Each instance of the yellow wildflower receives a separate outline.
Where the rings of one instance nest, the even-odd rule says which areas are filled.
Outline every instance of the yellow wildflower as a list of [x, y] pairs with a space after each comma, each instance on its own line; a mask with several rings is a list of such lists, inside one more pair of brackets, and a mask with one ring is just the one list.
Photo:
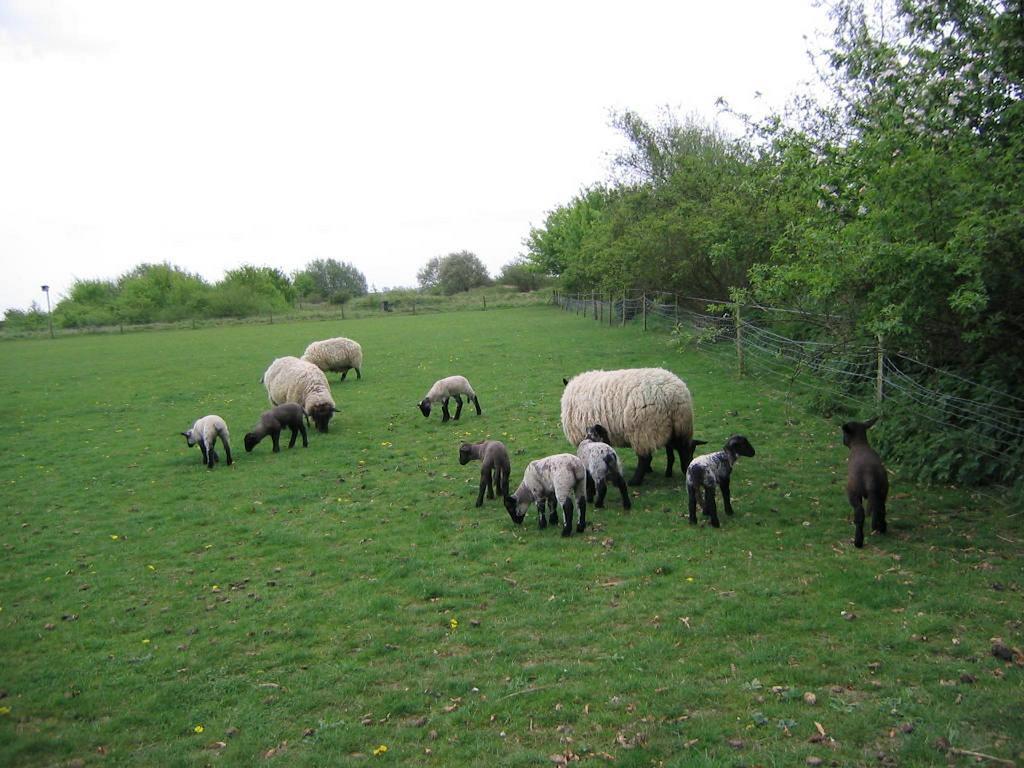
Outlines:
[[194, 726], [193, 731], [198, 734], [199, 734], [203, 733], [205, 729], [203, 725], [202, 724], [198, 724]]
[[389, 748], [385, 745], [381, 744], [373, 750], [373, 755], [378, 756], [387, 752]]
[[455, 618], [451, 618], [449, 623], [451, 630], [455, 631], [458, 627], [459, 621]]

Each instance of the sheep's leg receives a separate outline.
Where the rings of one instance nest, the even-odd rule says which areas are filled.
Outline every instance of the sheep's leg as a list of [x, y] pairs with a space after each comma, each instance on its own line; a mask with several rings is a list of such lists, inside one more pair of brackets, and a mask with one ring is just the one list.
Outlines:
[[509, 471], [503, 467], [498, 470], [499, 474], [499, 478], [498, 482], [501, 493], [503, 497], [509, 495]]
[[674, 453], [672, 444], [671, 442], [666, 445], [666, 458], [667, 462], [666, 467], [665, 477], [668, 478], [672, 477], [673, 473], [674, 459]]
[[593, 501], [595, 493], [595, 484], [592, 475], [588, 470], [586, 473], [586, 477], [585, 481], [586, 485], [586, 497], [588, 501]]
[[492, 482], [493, 484], [493, 475], [494, 469], [492, 466], [488, 466], [483, 472], [484, 472], [486, 479], [487, 499], [494, 499], [495, 497]]
[[280, 452], [280, 448], [279, 444], [280, 440], [280, 430], [270, 432], [270, 436], [272, 440], [272, 452], [276, 453]]
[[706, 486], [704, 493], [704, 508], [705, 514], [709, 515], [711, 519], [711, 525], [716, 528], [720, 528], [720, 522], [717, 513], [717, 509], [715, 495], [715, 490], [714, 486]]
[[460, 395], [456, 394], [454, 398], [457, 404], [456, 411], [454, 418], [455, 420], [459, 420], [463, 406], [463, 401]]
[[730, 482], [730, 478], [721, 478], [719, 481], [720, 488], [721, 487], [725, 511], [727, 515], [733, 515], [734, 513], [731, 503]]
[[298, 435], [298, 430], [293, 426], [289, 427], [290, 431], [290, 437], [288, 447], [289, 449], [293, 448], [296, 442]]
[[622, 476], [616, 471], [613, 477], [613, 482], [620, 492], [622, 497], [623, 510], [627, 510], [631, 509], [631, 501], [628, 492], [628, 487]]
[[570, 536], [572, 532], [573, 512], [573, 502], [571, 496], [562, 503], [563, 517], [563, 526], [561, 534], [564, 538]]
[[213, 458], [208, 453], [206, 445], [204, 440], [200, 439], [198, 442], [201, 452], [202, 459], [202, 463], [210, 468], [214, 467], [213, 466]]
[[548, 523], [545, 513], [545, 506], [547, 501], [546, 497], [541, 497], [537, 502], [537, 507], [539, 515], [538, 524], [539, 529], [544, 529], [547, 527]]
[[697, 504], [697, 490], [695, 486], [689, 483], [687, 484], [688, 498], [689, 521], [692, 526], [697, 524], [696, 508]]
[[864, 529], [865, 511], [863, 506], [861, 496], [851, 493], [848, 497], [850, 503], [854, 511], [855, 534], [854, 545], [858, 548], [862, 548], [864, 544]]
[[548, 520], [550, 524], [556, 524], [558, 521], [558, 507], [557, 498], [553, 495], [549, 497], [548, 504], [549, 511], [548, 516]]
[[479, 398], [474, 395], [472, 399], [476, 409], [476, 412], [478, 416], [482, 414], [482, 410], [479, 402]]
[[341, 373], [340, 381], [344, 382], [346, 378], [347, 374], [349, 370], [350, 369], [346, 368]]
[[644, 455], [638, 454], [638, 464], [635, 472], [630, 482], [630, 485], [639, 485], [643, 483], [644, 474], [652, 471], [651, 464], [652, 458], [651, 454]]
[[585, 497], [581, 496], [578, 501], [579, 505], [579, 518], [576, 529], [578, 533], [584, 532], [586, 527], [586, 502]]
[[486, 471], [482, 469], [479, 483], [478, 494], [475, 504], [476, 507], [482, 507], [484, 495], [487, 482], [486, 478]]
[[885, 500], [881, 495], [876, 493], [869, 498], [869, 504], [871, 511], [872, 522], [871, 526], [872, 530], [881, 533], [886, 533], [887, 527], [885, 512]]
[[603, 477], [596, 485], [597, 492], [596, 499], [594, 504], [595, 508], [603, 508], [607, 491], [607, 481]]
[[444, 398], [442, 401], [442, 411], [443, 415], [442, 422], [447, 422], [451, 418], [448, 406], [449, 398]]
[[361, 380], [361, 372], [359, 368], [355, 368], [355, 370], [357, 374], [357, 379], [360, 380]]

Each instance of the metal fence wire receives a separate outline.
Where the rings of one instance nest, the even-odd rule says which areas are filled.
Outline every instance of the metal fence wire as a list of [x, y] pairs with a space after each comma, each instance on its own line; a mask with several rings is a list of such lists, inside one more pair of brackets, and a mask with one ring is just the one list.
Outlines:
[[[899, 353], [886, 354], [882, 346], [836, 340], [793, 339], [765, 327], [766, 323], [745, 316], [775, 312], [803, 314], [796, 310], [755, 306], [673, 295], [671, 302], [664, 301], [664, 295], [608, 297], [595, 293], [568, 295], [556, 293], [552, 301], [564, 310], [592, 318], [610, 326], [642, 321], [645, 329], [652, 327], [687, 335], [687, 341], [704, 350], [728, 351], [736, 356], [740, 372], [761, 377], [789, 387], [795, 384], [818, 395], [841, 399], [859, 407], [873, 407], [883, 399], [911, 405], [920, 418], [938, 428], [956, 430], [971, 442], [971, 449], [995, 461], [1013, 461], [1007, 450], [1024, 442], [1024, 400]], [[966, 391], [983, 394], [986, 399], [969, 399], [957, 394]], [[709, 306], [722, 309], [718, 313], [707, 311]]]

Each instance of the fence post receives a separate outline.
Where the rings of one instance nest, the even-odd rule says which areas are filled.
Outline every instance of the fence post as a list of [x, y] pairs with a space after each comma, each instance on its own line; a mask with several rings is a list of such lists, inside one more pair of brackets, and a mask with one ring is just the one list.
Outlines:
[[877, 334], [877, 361], [876, 384], [876, 402], [881, 403], [884, 396], [883, 388], [884, 376], [884, 353], [883, 338], [881, 334]]
[[486, 311], [487, 308], [486, 303], [486, 296], [484, 296], [482, 297], [483, 301], [483, 311]]
[[741, 377], [745, 374], [744, 358], [742, 342], [742, 329], [740, 304], [738, 300], [734, 304], [734, 317], [737, 357], [738, 369], [738, 373]]
[[622, 303], [621, 322], [621, 327], [625, 327], [626, 311], [626, 303], [627, 299], [626, 294], [624, 291]]
[[646, 291], [642, 295], [642, 302], [643, 324], [643, 329], [646, 333], [647, 329], [647, 309], [646, 302], [647, 304], [646, 295]]
[[678, 297], [678, 293], [674, 293], [674, 321], [677, 325], [679, 322], [679, 318], [678, 314], [679, 310]]

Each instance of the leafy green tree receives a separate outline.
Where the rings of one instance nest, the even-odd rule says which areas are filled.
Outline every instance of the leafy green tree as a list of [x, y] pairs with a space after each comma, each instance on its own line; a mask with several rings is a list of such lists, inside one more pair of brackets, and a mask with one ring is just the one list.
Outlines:
[[11, 330], [39, 330], [48, 328], [48, 319], [47, 314], [35, 300], [27, 311], [14, 308], [7, 309], [5, 314], [4, 327]]
[[53, 311], [55, 325], [62, 327], [90, 327], [115, 324], [118, 320], [117, 305], [120, 289], [115, 282], [107, 280], [84, 280], [78, 279], [72, 286], [67, 295], [59, 301]]
[[365, 276], [351, 264], [333, 259], [318, 259], [311, 262], [293, 276], [293, 283], [298, 295], [304, 298], [316, 297], [322, 300], [342, 303], [353, 297], [361, 296], [367, 293], [367, 282]]
[[274, 268], [244, 265], [236, 269], [227, 271], [223, 279], [216, 286], [211, 302], [211, 308], [215, 316], [229, 316], [244, 317], [266, 312], [283, 311], [293, 304], [295, 297], [295, 290], [287, 276], [279, 270]]
[[441, 257], [433, 257], [418, 273], [417, 277], [422, 290], [437, 290], [448, 295], [469, 290], [473, 288], [490, 284], [491, 280], [486, 267], [476, 255], [466, 251], [460, 251]]
[[536, 291], [543, 283], [544, 277], [538, 269], [525, 259], [519, 259], [505, 264], [496, 280], [497, 283], [504, 285], [513, 285], [521, 292]]
[[115, 320], [134, 323], [165, 322], [183, 319], [193, 316], [209, 294], [210, 286], [199, 276], [188, 272], [168, 263], [156, 264], [142, 264], [120, 277], [117, 286], [118, 293], [114, 308]]

